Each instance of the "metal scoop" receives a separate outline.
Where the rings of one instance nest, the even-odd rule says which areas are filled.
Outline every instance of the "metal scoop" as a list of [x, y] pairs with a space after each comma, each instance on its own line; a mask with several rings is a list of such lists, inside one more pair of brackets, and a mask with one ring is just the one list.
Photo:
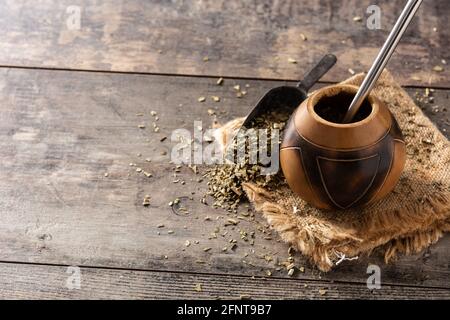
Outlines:
[[326, 54], [321, 60], [296, 86], [282, 86], [271, 89], [261, 98], [253, 110], [248, 115], [243, 123], [241, 128], [250, 129], [253, 121], [256, 118], [262, 115], [270, 112], [282, 107], [284, 111], [287, 110], [291, 113], [299, 106], [301, 102], [307, 98], [308, 91], [324, 74], [330, 70], [332, 66], [336, 63], [337, 59], [333, 54]]
[[380, 51], [373, 64], [360, 87], [351, 104], [342, 122], [347, 123], [351, 122], [358, 111], [361, 105], [372, 89], [382, 72], [393, 53], [400, 40], [422, 2], [422, 0], [409, 0], [393, 28], [385, 43]]

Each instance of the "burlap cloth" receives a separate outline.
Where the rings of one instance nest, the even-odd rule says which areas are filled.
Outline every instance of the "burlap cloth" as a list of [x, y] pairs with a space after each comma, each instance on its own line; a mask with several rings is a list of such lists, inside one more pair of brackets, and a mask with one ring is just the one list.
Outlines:
[[[368, 207], [328, 212], [313, 208], [293, 193], [286, 183], [278, 190], [270, 192], [251, 183], [244, 183], [244, 189], [250, 202], [258, 212], [262, 213], [272, 227], [280, 234], [281, 238], [305, 255], [322, 271], [329, 271], [335, 265], [345, 259], [350, 259], [365, 254], [369, 254], [376, 248], [382, 252], [387, 263], [399, 254], [411, 254], [419, 252], [442, 237], [443, 233], [450, 230], [450, 161], [449, 142], [422, 112], [404, 90], [398, 85], [389, 72], [385, 70], [373, 91], [376, 96], [384, 101], [396, 118], [404, 134], [407, 148], [407, 160], [403, 174], [394, 191], [384, 198]], [[218, 129], [221, 142], [225, 143], [242, 122], [243, 118], [239, 118], [228, 123]], [[346, 84], [361, 84], [364, 74], [358, 74], [342, 83]]]

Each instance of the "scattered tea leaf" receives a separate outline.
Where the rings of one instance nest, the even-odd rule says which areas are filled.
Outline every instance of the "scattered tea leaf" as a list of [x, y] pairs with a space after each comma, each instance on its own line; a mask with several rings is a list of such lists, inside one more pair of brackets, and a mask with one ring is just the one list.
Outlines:
[[200, 292], [202, 291], [202, 285], [199, 283], [197, 283], [194, 288], [195, 291]]
[[143, 206], [149, 206], [150, 204], [150, 199], [151, 199], [150, 195], [145, 195], [144, 199], [143, 200]]
[[233, 225], [236, 225], [240, 222], [237, 220], [233, 219], [229, 218], [231, 219], [227, 219], [228, 222]]
[[285, 269], [290, 270], [295, 268], [295, 264], [293, 263], [291, 263], [285, 267], [287, 268]]
[[143, 171], [143, 174], [147, 177], [152, 177], [152, 174], [146, 171]]
[[325, 289], [319, 289], [319, 293], [322, 297], [323, 296], [327, 294], [327, 290]]

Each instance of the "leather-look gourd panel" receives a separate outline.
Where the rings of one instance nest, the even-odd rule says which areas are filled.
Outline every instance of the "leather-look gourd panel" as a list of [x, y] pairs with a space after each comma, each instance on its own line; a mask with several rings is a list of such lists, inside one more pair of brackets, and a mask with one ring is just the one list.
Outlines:
[[355, 203], [365, 195], [372, 185], [378, 172], [380, 160], [380, 156], [377, 154], [370, 157], [359, 159], [348, 159], [344, 160], [338, 159], [329, 159], [321, 157], [317, 157], [317, 163], [323, 185], [331, 201], [337, 206], [344, 209], [349, 207]]

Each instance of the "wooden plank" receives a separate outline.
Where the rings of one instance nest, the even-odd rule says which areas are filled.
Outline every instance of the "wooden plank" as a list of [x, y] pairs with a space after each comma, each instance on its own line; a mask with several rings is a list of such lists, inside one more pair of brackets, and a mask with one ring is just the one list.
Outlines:
[[[130, 0], [125, 3], [91, 0], [40, 1], [38, 7], [31, 1], [18, 0], [0, 2], [0, 27], [2, 34], [0, 45], [0, 65], [120, 71], [283, 79], [296, 80], [316, 61], [327, 52], [335, 53], [339, 59], [338, 66], [324, 79], [335, 82], [340, 81], [349, 75], [349, 67], [358, 72], [367, 70], [405, 4], [401, 1], [376, 1], [381, 10], [381, 30], [371, 30], [366, 27], [367, 7], [373, 4], [373, 0], [338, 0], [330, 1], [308, 0], [269, 0], [259, 1], [213, 0], [198, 2], [176, 0], [168, 2], [161, 0]], [[398, 74], [401, 84], [412, 85], [450, 87], [450, 68], [442, 64], [441, 59], [450, 60], [448, 49], [450, 37], [447, 18], [450, 14], [450, 6], [447, 0], [435, 0], [421, 7], [417, 17], [405, 35], [389, 65]], [[80, 9], [80, 30], [76, 28], [74, 6]], [[433, 72], [432, 68], [438, 64], [445, 68], [443, 72]], [[361, 22], [352, 21], [355, 16], [365, 17]], [[301, 40], [301, 32], [307, 36], [307, 41]], [[297, 64], [289, 63], [289, 58], [297, 60]]]
[[289, 279], [255, 278], [240, 276], [216, 275], [208, 275], [188, 273], [157, 272], [88, 268], [79, 268], [56, 266], [0, 263], [0, 299], [193, 299], [295, 299], [446, 299], [450, 299], [450, 290], [446, 289], [406, 287], [402, 286], [381, 285], [380, 289], [369, 289], [363, 284], [357, 285], [345, 283], [332, 283], [324, 281], [314, 281]]
[[[241, 239], [239, 230], [251, 231], [267, 223], [257, 214], [254, 221], [241, 221], [239, 225], [224, 227], [228, 212], [199, 203], [207, 188], [205, 181], [196, 182], [200, 176], [183, 166], [174, 178], [175, 166], [169, 162], [170, 149], [175, 144], [170, 141], [171, 132], [179, 127], [193, 130], [195, 120], [201, 120], [206, 128], [214, 121], [207, 111], [213, 108], [222, 122], [246, 114], [262, 93], [281, 82], [225, 80], [223, 86], [216, 85], [216, 79], [56, 71], [0, 69], [1, 116], [0, 121], [0, 244], [0, 261], [111, 267], [264, 276], [268, 270], [278, 277], [288, 277], [285, 270], [277, 271], [276, 260], [287, 260], [287, 246], [274, 234], [256, 232], [254, 245]], [[447, 236], [427, 251], [411, 257], [401, 258], [395, 265], [385, 266], [380, 257], [362, 258], [357, 262], [345, 262], [332, 272], [322, 276], [302, 256], [296, 255], [296, 265], [305, 267], [305, 273], [298, 272], [295, 276], [302, 279], [323, 279], [365, 283], [367, 265], [372, 262], [381, 266], [384, 283], [449, 288], [450, 237]], [[168, 203], [179, 197], [190, 214], [175, 214]], [[241, 99], [237, 99], [233, 86], [238, 83], [243, 87], [249, 83], [248, 94]], [[158, 112], [160, 133], [153, 133], [151, 110]], [[128, 164], [132, 163], [153, 174], [149, 179]], [[222, 251], [232, 239], [237, 239], [237, 249]], [[145, 208], [142, 203], [145, 194], [151, 195], [151, 205]], [[216, 228], [221, 229], [216, 239], [209, 239]], [[220, 102], [212, 102], [212, 95], [222, 97]], [[197, 102], [199, 96], [207, 96], [207, 102]], [[186, 184], [172, 182], [177, 179], [184, 180]], [[146, 124], [145, 130], [137, 127], [142, 123]], [[192, 245], [186, 247], [187, 239]], [[166, 135], [168, 139], [160, 141]]]

